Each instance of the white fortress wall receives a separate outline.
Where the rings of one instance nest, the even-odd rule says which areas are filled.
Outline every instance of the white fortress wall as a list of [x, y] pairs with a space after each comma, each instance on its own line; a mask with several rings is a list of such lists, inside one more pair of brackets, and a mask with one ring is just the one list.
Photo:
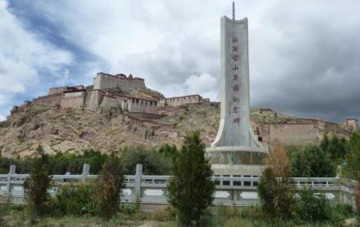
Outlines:
[[63, 93], [60, 105], [61, 105], [62, 108], [71, 108], [83, 106], [85, 103], [84, 104], [85, 98], [85, 91], [78, 91], [80, 92], [75, 92]]
[[128, 111], [131, 112], [141, 112], [157, 114], [157, 102], [155, 101], [146, 100], [134, 98], [132, 98], [129, 100], [128, 107]]
[[103, 109], [104, 110], [108, 110], [112, 108], [113, 107], [117, 107], [115, 108], [121, 107], [120, 105], [114, 96], [104, 95], [100, 105]]
[[129, 91], [137, 89], [144, 89], [146, 88], [144, 80], [140, 78], [135, 78], [129, 77], [125, 78], [124, 76], [115, 76], [108, 74], [102, 73], [98, 73], [96, 77], [94, 79], [94, 89], [106, 89], [119, 88], [125, 91]]
[[58, 87], [50, 88], [48, 92], [48, 96], [49, 95], [59, 94], [62, 93], [67, 90], [67, 86], [63, 86], [65, 87]]
[[56, 94], [43, 96], [41, 96], [32, 100], [35, 103], [48, 102], [52, 102], [60, 104], [62, 96], [62, 94], [60, 93]]
[[85, 103], [87, 108], [92, 110], [96, 110], [97, 108], [100, 104], [104, 94], [104, 92], [100, 90], [88, 90], [87, 93], [86, 99]]
[[48, 96], [49, 95], [61, 94], [68, 91], [73, 91], [73, 92], [81, 90], [84, 90], [84, 86], [82, 85], [78, 85], [76, 86], [68, 86], [58, 87], [50, 88], [48, 92]]
[[[204, 99], [199, 95], [188, 95], [190, 96], [186, 96], [176, 97], [166, 98], [165, 100], [161, 100], [161, 105], [165, 105], [175, 107], [187, 104], [195, 103], [199, 103], [204, 101]], [[208, 101], [208, 99], [205, 100]]]

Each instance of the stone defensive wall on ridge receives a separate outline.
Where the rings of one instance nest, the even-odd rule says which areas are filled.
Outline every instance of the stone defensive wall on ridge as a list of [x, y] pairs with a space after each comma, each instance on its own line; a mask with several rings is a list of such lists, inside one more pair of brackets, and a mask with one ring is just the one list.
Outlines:
[[300, 121], [287, 121], [282, 123], [258, 124], [254, 127], [255, 134], [258, 135], [259, 139], [265, 143], [272, 144], [278, 141], [281, 143], [289, 145], [299, 145], [301, 146], [311, 144], [318, 144], [322, 140], [325, 135], [340, 135], [348, 138], [353, 130], [358, 130], [358, 126], [352, 130], [348, 125], [335, 123], [321, 120], [309, 119], [305, 119]]
[[162, 106], [168, 106], [175, 107], [187, 104], [195, 103], [210, 102], [210, 100], [206, 98], [202, 98], [200, 95], [196, 94], [197, 95], [192, 95], [175, 97], [167, 98], [160, 100], [159, 105]]
[[99, 109], [102, 110], [109, 110], [113, 108], [121, 108], [121, 110], [131, 112], [140, 112], [156, 114], [157, 112], [157, 102], [153, 100], [150, 100], [133, 97], [123, 96], [114, 94], [110, 92], [106, 92], [98, 89], [93, 89], [85, 91], [64, 92], [61, 100], [61, 108], [73, 108], [85, 106], [87, 108], [95, 111]]

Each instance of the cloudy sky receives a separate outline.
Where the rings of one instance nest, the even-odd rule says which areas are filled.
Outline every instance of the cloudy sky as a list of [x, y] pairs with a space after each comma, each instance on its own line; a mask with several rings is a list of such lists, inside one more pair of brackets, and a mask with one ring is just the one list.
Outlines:
[[[5, 119], [13, 105], [20, 105], [25, 101], [47, 93], [48, 88], [56, 86], [85, 84], [90, 85], [96, 73], [101, 71], [113, 74], [124, 73], [144, 78], [148, 87], [161, 91], [167, 97], [198, 93], [215, 101], [219, 101], [220, 43], [220, 18], [224, 15], [231, 17], [231, 1], [205, 0], [109, 0], [105, 1], [89, 0], [0, 0], [0, 119]], [[356, 0], [236, 0], [237, 18], [249, 17], [251, 103], [252, 107], [267, 107], [285, 113], [308, 118], [318, 118], [340, 122], [349, 117], [360, 117], [360, 1]]]

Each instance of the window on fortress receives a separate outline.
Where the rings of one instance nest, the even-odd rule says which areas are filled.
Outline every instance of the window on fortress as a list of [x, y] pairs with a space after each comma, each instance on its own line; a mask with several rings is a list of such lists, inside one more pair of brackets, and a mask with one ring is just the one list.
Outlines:
[[136, 99], [136, 103], [139, 103], [139, 101], [140, 100]]

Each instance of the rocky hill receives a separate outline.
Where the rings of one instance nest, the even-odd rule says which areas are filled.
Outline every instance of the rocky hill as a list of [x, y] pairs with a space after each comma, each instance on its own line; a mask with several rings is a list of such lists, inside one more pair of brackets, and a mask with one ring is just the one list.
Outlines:
[[[51, 153], [62, 151], [80, 152], [85, 149], [92, 148], [105, 152], [120, 151], [127, 146], [140, 146], [148, 148], [157, 147], [165, 143], [174, 144], [180, 146], [185, 135], [192, 130], [200, 130], [204, 142], [208, 147], [216, 136], [220, 114], [220, 107], [219, 103], [208, 102], [184, 105], [177, 107], [159, 107], [159, 115], [143, 113], [129, 113], [120, 111], [110, 114], [108, 112], [92, 111], [85, 108], [61, 108], [59, 104], [51, 102], [33, 102], [14, 109], [7, 121], [0, 123], [0, 151], [2, 156], [15, 157], [21, 157], [31, 155], [39, 144], [43, 145], [46, 152]], [[265, 142], [272, 142], [277, 139], [284, 143], [297, 145], [318, 142], [326, 134], [337, 134], [348, 137], [351, 132], [348, 126], [322, 121], [296, 118], [277, 113], [269, 109], [255, 109], [251, 111], [254, 131]]]

